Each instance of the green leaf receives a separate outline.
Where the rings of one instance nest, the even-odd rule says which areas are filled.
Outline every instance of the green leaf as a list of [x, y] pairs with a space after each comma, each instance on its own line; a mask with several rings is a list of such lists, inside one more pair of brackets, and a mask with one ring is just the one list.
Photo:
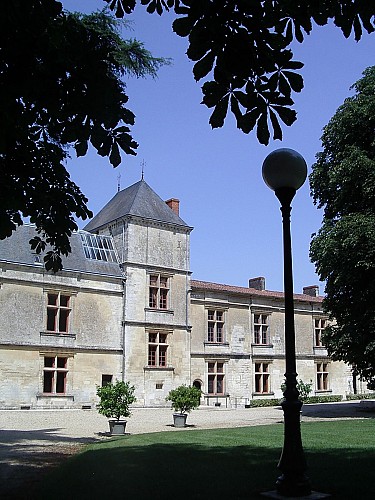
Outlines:
[[242, 116], [238, 121], [237, 119], [237, 127], [247, 134], [254, 129], [255, 126], [258, 118], [261, 112], [260, 108], [255, 108], [250, 111], [248, 111], [244, 114]]
[[196, 81], [198, 81], [202, 78], [204, 77], [212, 70], [215, 59], [215, 55], [212, 50], [199, 61], [194, 65], [193, 70], [194, 77]]
[[237, 121], [241, 119], [242, 115], [242, 113], [239, 107], [239, 103], [235, 95], [232, 95], [231, 98], [231, 110], [232, 112], [235, 116]]
[[286, 107], [276, 105], [272, 107], [278, 114], [283, 122], [288, 126], [292, 125], [295, 122], [296, 118], [296, 111]]
[[88, 141], [86, 140], [87, 141], [76, 142], [74, 146], [76, 151], [77, 157], [84, 156], [86, 155], [88, 148]]
[[228, 95], [224, 97], [219, 101], [210, 117], [209, 122], [212, 128], [219, 128], [223, 126], [227, 113], [229, 101], [229, 95]]
[[287, 78], [292, 89], [296, 92], [301, 92], [304, 86], [304, 82], [302, 77], [300, 74], [289, 71], [283, 71], [283, 75]]
[[276, 115], [271, 108], [270, 111], [269, 109], [271, 123], [274, 131], [273, 135], [273, 139], [276, 140], [282, 140], [282, 130], [280, 126], [279, 122]]
[[178, 35], [182, 37], [185, 37], [189, 35], [193, 26], [194, 26], [194, 19], [192, 19], [188, 17], [180, 17], [182, 18], [175, 19], [173, 22], [172, 27], [174, 32]]
[[109, 157], [110, 163], [114, 166], [112, 167], [117, 167], [121, 162], [121, 156], [119, 151], [118, 144], [115, 142], [113, 142], [111, 150]]
[[260, 143], [266, 145], [268, 145], [270, 136], [267, 120], [267, 114], [266, 112], [262, 112], [259, 119], [258, 118], [257, 127], [257, 137]]

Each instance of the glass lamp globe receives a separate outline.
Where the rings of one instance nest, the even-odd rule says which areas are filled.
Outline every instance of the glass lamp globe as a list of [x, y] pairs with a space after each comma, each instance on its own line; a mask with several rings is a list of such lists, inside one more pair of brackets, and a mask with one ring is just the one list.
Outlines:
[[280, 148], [270, 153], [264, 160], [262, 168], [262, 174], [264, 181], [269, 188], [275, 191], [284, 188], [291, 188], [297, 191], [304, 183], [307, 176], [307, 165], [305, 160], [302, 155], [293, 149], [285, 148]]

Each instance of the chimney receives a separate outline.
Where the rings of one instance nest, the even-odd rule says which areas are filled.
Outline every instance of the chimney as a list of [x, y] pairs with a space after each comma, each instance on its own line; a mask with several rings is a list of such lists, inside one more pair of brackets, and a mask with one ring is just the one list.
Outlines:
[[165, 202], [173, 211], [175, 214], [179, 216], [179, 206], [180, 202], [179, 200], [175, 198], [171, 198]]
[[318, 285], [313, 285], [311, 286], [303, 287], [303, 294], [315, 297], [319, 296], [319, 289]]
[[253, 278], [249, 279], [249, 288], [254, 288], [254, 289], [262, 291], [265, 290], [265, 278], [263, 277], [255, 277], [257, 278]]

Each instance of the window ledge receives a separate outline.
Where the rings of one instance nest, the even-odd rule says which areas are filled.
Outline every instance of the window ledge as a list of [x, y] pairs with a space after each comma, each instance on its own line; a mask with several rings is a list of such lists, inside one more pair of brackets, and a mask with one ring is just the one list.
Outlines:
[[223, 346], [227, 347], [229, 346], [229, 342], [214, 342], [204, 341], [204, 345], [207, 346]]
[[262, 344], [252, 343], [251, 345], [252, 347], [269, 348], [273, 348], [274, 346], [274, 345], [270, 343], [268, 344]]
[[52, 337], [56, 337], [61, 338], [59, 337], [68, 338], [76, 339], [76, 334], [69, 333], [51, 332], [42, 331], [40, 334], [41, 336]]
[[173, 315], [174, 314], [174, 310], [170, 309], [164, 309], [154, 308], [150, 308], [146, 307], [145, 310], [147, 312], [161, 313]]
[[321, 390], [316, 390], [314, 391], [316, 395], [317, 394], [332, 393], [332, 390], [330, 389], [325, 389]]
[[268, 392], [262, 393], [255, 392], [251, 394], [253, 395], [251, 396], [272, 396], [276, 393], [272, 392]]
[[58, 393], [37, 393], [36, 395], [37, 399], [46, 398], [68, 398], [72, 400], [74, 400], [74, 395], [65, 393], [66, 394], [61, 393], [57, 394]]
[[173, 371], [176, 369], [173, 367], [169, 367], [171, 366], [166, 367], [150, 366], [144, 366], [144, 370], [147, 371]]

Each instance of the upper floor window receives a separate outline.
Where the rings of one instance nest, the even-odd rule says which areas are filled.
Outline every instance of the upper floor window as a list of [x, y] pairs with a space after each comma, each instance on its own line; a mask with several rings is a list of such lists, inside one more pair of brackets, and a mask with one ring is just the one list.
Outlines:
[[255, 393], [270, 393], [270, 371], [269, 373], [270, 364], [266, 362], [262, 362], [258, 363], [255, 363]]
[[320, 362], [316, 364], [317, 376], [317, 391], [325, 391], [329, 390], [329, 378], [328, 363], [324, 362]]
[[314, 323], [314, 340], [315, 344], [313, 344], [317, 347], [321, 347], [323, 346], [322, 339], [322, 333], [325, 328], [326, 328], [327, 324], [327, 323], [326, 319], [319, 318], [315, 318]]
[[208, 394], [220, 395], [224, 394], [225, 389], [225, 385], [224, 383], [225, 379], [224, 370], [224, 362], [215, 361], [211, 362], [208, 362]]
[[167, 367], [167, 351], [168, 347], [167, 340], [168, 334], [164, 332], [149, 332], [148, 347], [148, 366], [155, 367]]
[[149, 307], [157, 309], [168, 309], [169, 293], [169, 278], [165, 276], [158, 274], [152, 274], [149, 278]]
[[207, 338], [208, 342], [219, 343], [224, 343], [224, 311], [216, 310], [208, 310], [208, 323]]
[[51, 332], [62, 333], [67, 333], [69, 329], [69, 318], [71, 311], [70, 303], [71, 297], [67, 295], [58, 292], [56, 293], [48, 293], [47, 304], [47, 331]]
[[108, 262], [117, 262], [116, 255], [111, 236], [99, 235], [92, 234], [90, 233], [80, 232], [81, 239], [85, 256], [86, 258], [94, 260], [100, 260]]
[[269, 336], [269, 315], [265, 314], [254, 314], [254, 343], [256, 344], [265, 345], [270, 343]]
[[51, 356], [44, 356], [43, 381], [43, 393], [50, 394], [66, 394], [66, 382], [68, 370], [67, 367], [67, 357]]

